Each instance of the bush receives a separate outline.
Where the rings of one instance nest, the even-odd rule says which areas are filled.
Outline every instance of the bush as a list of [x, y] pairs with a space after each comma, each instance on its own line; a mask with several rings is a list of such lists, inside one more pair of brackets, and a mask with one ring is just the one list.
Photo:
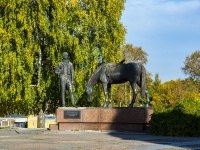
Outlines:
[[150, 123], [151, 127], [150, 132], [157, 135], [161, 135], [180, 136], [200, 136], [200, 99], [195, 99], [197, 100], [184, 100], [180, 102], [173, 108], [171, 108], [165, 111], [166, 112], [160, 112], [162, 113], [157, 112], [153, 114]]

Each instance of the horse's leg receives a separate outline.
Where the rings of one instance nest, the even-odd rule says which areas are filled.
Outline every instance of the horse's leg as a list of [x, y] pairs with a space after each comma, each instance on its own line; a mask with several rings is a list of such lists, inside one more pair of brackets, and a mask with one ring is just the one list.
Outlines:
[[108, 98], [107, 107], [110, 107], [111, 99], [111, 84], [108, 84], [108, 88], [107, 86], [108, 90]]
[[102, 83], [103, 88], [105, 97], [105, 101], [103, 105], [103, 107], [107, 107], [108, 99], [108, 87], [107, 83]]
[[136, 83], [130, 83], [133, 91], [133, 97], [131, 102], [129, 106], [129, 107], [133, 107], [133, 105], [135, 102], [137, 95], [137, 88]]

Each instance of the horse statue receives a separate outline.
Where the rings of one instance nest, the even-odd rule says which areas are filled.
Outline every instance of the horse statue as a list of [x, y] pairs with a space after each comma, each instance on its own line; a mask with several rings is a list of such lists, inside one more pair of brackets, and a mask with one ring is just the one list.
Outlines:
[[146, 107], [150, 106], [149, 105], [149, 100], [147, 91], [146, 86], [146, 71], [143, 65], [133, 62], [131, 62], [126, 64], [122, 63], [126, 60], [122, 60], [121, 62], [117, 64], [111, 63], [106, 63], [101, 65], [93, 72], [88, 81], [86, 88], [87, 98], [89, 102], [92, 102], [92, 97], [94, 84], [101, 83], [103, 87], [105, 97], [105, 101], [103, 105], [103, 107], [109, 107], [109, 106], [111, 102], [111, 84], [117, 84], [124, 83], [128, 81], [129, 81], [133, 91], [133, 97], [129, 107], [133, 107], [133, 105], [137, 96], [137, 84], [141, 89], [141, 97], [147, 99]]

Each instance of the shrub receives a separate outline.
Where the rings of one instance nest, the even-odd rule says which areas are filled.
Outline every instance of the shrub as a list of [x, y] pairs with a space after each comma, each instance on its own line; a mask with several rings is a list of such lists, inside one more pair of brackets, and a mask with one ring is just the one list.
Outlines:
[[157, 135], [161, 135], [180, 136], [200, 136], [200, 99], [198, 98], [194, 100], [187, 99], [180, 102], [173, 108], [171, 108], [165, 111], [166, 112], [160, 112], [162, 113], [157, 112], [153, 114], [150, 123], [151, 127], [150, 132]]

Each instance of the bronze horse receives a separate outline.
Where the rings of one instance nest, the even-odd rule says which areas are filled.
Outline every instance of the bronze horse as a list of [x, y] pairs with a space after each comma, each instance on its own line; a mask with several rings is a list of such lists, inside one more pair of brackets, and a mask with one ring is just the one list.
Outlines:
[[137, 94], [137, 84], [141, 89], [141, 96], [142, 98], [146, 97], [147, 100], [146, 107], [148, 107], [149, 101], [146, 86], [146, 71], [143, 65], [137, 63], [131, 62], [127, 64], [120, 63], [118, 64], [110, 63], [106, 63], [101, 65], [94, 71], [90, 77], [86, 87], [87, 98], [90, 103], [92, 100], [93, 89], [94, 85], [100, 82], [102, 84], [104, 92], [105, 97], [105, 101], [103, 105], [103, 107], [109, 107], [111, 100], [110, 95], [111, 97], [111, 84], [117, 84], [124, 83], [128, 81], [129, 81], [133, 91], [133, 97], [129, 107], [133, 107]]

